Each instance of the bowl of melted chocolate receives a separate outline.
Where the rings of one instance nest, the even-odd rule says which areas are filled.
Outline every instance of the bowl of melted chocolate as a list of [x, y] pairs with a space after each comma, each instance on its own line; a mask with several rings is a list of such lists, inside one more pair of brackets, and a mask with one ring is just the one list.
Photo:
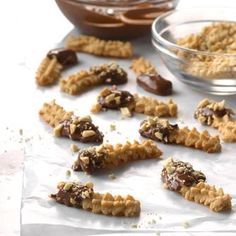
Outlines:
[[175, 8], [177, 6], [178, 0], [102, 0], [56, 0], [57, 5], [68, 20], [84, 34], [96, 36], [101, 38], [112, 39], [121, 39], [134, 38], [149, 33], [151, 30], [151, 25], [154, 19], [164, 13]]

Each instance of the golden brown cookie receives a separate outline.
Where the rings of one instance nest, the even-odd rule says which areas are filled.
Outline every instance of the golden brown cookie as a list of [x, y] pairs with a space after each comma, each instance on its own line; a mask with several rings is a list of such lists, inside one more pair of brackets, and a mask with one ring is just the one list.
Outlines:
[[222, 188], [217, 189], [214, 185], [212, 186], [205, 183], [206, 179], [205, 175], [202, 172], [194, 170], [191, 164], [186, 162], [173, 160], [171, 157], [166, 162], [163, 169], [161, 173], [161, 177], [164, 184], [164, 187], [168, 189], [179, 193], [185, 198], [190, 201], [193, 201], [197, 203], [202, 204], [209, 207], [213, 211], [218, 212], [223, 211], [230, 210], [232, 206], [231, 203], [231, 197], [229, 194], [225, 194]]
[[115, 40], [104, 40], [91, 36], [79, 35], [81, 36], [70, 36], [67, 40], [66, 45], [67, 43], [67, 48], [71, 49], [75, 51], [87, 53], [96, 55], [97, 56], [111, 57], [120, 58], [129, 58], [133, 56], [133, 47], [131, 43], [130, 42], [126, 42]]
[[114, 145], [108, 144], [103, 144], [96, 147], [92, 147], [80, 150], [78, 154], [78, 157], [74, 163], [72, 168], [76, 171], [84, 171], [91, 174], [96, 171], [106, 169], [117, 168], [123, 164], [138, 160], [153, 159], [159, 159], [162, 153], [158, 148], [152, 140], [148, 140], [141, 143], [134, 141], [133, 143], [127, 142], [124, 144], [118, 144]]
[[187, 147], [191, 147], [202, 150], [209, 153], [221, 152], [221, 147], [220, 140], [218, 136], [211, 136], [206, 129], [201, 133], [194, 128], [190, 130], [188, 127], [181, 128], [176, 124], [170, 124], [168, 120], [157, 118], [159, 117], [149, 117], [149, 118], [141, 122], [139, 131], [142, 136], [147, 138], [169, 144], [179, 144]]
[[108, 193], [102, 194], [94, 191], [92, 183], [83, 184], [79, 182], [60, 182], [57, 187], [58, 189], [58, 193], [49, 195], [50, 197], [59, 203], [71, 207], [79, 208], [90, 211], [94, 213], [99, 214], [114, 216], [136, 217], [139, 216], [141, 210], [139, 201], [134, 199], [132, 196], [128, 195], [126, 197], [122, 197], [118, 195], [113, 196], [112, 194]]

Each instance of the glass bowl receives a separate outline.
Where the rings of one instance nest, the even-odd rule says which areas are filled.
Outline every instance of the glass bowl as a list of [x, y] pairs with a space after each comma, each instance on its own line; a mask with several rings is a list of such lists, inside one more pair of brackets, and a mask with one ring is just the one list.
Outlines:
[[[222, 23], [225, 24], [231, 23], [235, 24], [236, 17], [235, 19], [236, 10], [230, 9], [199, 8], [199, 9], [194, 8], [192, 9], [184, 9], [171, 11], [160, 16], [152, 23], [152, 42], [155, 48], [158, 52], [167, 68], [182, 82], [192, 87], [211, 94], [224, 95], [236, 94], [236, 51], [228, 53], [217, 51], [208, 51], [187, 48], [178, 44], [180, 38], [201, 32], [204, 27], [214, 24]], [[231, 41], [236, 42], [236, 34], [235, 34]], [[223, 36], [222, 41], [226, 40]], [[236, 43], [235, 44], [235, 51], [236, 49]]]
[[82, 33], [95, 36], [102, 38], [117, 39], [121, 39], [134, 38], [151, 32], [151, 24], [156, 17], [166, 12], [175, 8], [179, 0], [55, 0], [58, 6], [62, 12], [73, 25], [79, 29]]

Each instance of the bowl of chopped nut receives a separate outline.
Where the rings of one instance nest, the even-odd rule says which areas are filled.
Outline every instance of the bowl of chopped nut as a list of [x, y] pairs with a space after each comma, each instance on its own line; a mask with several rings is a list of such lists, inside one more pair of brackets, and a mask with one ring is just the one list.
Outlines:
[[152, 25], [152, 41], [154, 46], [158, 52], [167, 68], [181, 81], [190, 86], [204, 92], [220, 95], [227, 95], [236, 94], [236, 17], [235, 19], [236, 10], [231, 9], [205, 8], [191, 9], [187, 9], [175, 10], [164, 14], [156, 19]]

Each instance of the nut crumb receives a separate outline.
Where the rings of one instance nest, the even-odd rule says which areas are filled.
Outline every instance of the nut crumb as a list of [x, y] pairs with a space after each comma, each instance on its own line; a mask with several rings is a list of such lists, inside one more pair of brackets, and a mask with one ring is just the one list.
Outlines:
[[70, 148], [73, 153], [75, 153], [79, 151], [80, 150], [78, 146], [74, 144], [71, 144]]
[[108, 175], [108, 178], [113, 180], [116, 179], [116, 176], [112, 173]]
[[114, 124], [110, 124], [110, 129], [111, 131], [115, 131], [116, 129], [116, 125]]
[[138, 225], [136, 224], [132, 224], [131, 227], [134, 228], [138, 228]]
[[184, 224], [182, 224], [184, 228], [189, 228], [190, 226], [190, 224], [186, 221], [184, 222], [182, 223]]
[[69, 170], [66, 171], [66, 176], [69, 177], [71, 176], [71, 171]]
[[129, 109], [130, 108], [125, 107], [121, 107], [120, 109], [121, 113], [124, 117], [131, 117], [132, 115]]
[[22, 135], [23, 135], [23, 129], [19, 129], [19, 134]]

